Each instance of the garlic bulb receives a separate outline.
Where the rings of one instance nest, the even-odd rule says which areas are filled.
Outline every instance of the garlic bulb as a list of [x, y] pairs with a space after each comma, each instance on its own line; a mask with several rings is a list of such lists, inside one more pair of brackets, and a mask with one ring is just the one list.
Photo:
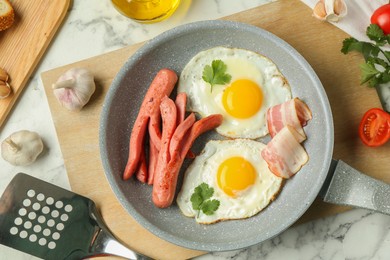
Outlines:
[[21, 130], [13, 133], [2, 142], [1, 147], [1, 152], [3, 159], [16, 166], [24, 166], [28, 165], [32, 163], [36, 160], [38, 156], [43, 150], [43, 143], [41, 137], [37, 133], [25, 130]]
[[90, 99], [96, 88], [93, 75], [90, 71], [84, 68], [72, 68], [59, 77], [56, 83], [52, 86], [54, 94], [61, 105], [68, 109], [73, 111], [77, 111], [81, 110], [83, 106], [87, 104]]
[[343, 17], [347, 15], [347, 6], [344, 0], [320, 0], [315, 6], [313, 10], [313, 16], [323, 21], [337, 22]]

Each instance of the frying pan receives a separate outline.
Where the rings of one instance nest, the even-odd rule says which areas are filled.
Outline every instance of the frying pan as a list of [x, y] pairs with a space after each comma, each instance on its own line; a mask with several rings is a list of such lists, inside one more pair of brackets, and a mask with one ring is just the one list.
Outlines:
[[[299, 219], [319, 194], [324, 196], [325, 201], [359, 206], [377, 210], [390, 214], [389, 195], [389, 186], [363, 175], [342, 162], [332, 160], [334, 138], [332, 113], [324, 88], [314, 71], [304, 58], [290, 45], [274, 35], [260, 28], [243, 23], [227, 21], [202, 21], [179, 26], [160, 35], [143, 45], [123, 66], [113, 81], [104, 101], [100, 122], [100, 147], [101, 157], [106, 176], [117, 198], [130, 215], [148, 230], [163, 239], [180, 246], [203, 251], [223, 251], [240, 249], [262, 242], [279, 234]], [[313, 118], [305, 128], [308, 139], [303, 144], [311, 160], [292, 178], [287, 180], [277, 198], [265, 209], [253, 217], [247, 219], [226, 221], [211, 225], [199, 225], [193, 219], [183, 216], [175, 204], [166, 209], [155, 208], [151, 200], [151, 187], [134, 180], [122, 181], [122, 173], [127, 161], [129, 137], [140, 106], [149, 84], [160, 69], [167, 67], [174, 70], [179, 75], [186, 63], [198, 52], [216, 46], [223, 46], [247, 49], [260, 53], [273, 61], [287, 79], [292, 89], [292, 94], [306, 102], [312, 111]], [[213, 131], [199, 137], [194, 145], [193, 150], [199, 153], [209, 139], [222, 139]], [[182, 168], [177, 187], [181, 186], [183, 172], [191, 162], [185, 161]], [[267, 143], [268, 138], [258, 140]]]

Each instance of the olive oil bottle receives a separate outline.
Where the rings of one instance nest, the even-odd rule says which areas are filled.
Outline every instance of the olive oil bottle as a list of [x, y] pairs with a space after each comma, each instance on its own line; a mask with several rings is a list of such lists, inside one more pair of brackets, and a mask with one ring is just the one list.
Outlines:
[[119, 12], [132, 19], [138, 22], [145, 23], [151, 23], [161, 21], [171, 16], [180, 4], [180, 0], [111, 0], [113, 4]]

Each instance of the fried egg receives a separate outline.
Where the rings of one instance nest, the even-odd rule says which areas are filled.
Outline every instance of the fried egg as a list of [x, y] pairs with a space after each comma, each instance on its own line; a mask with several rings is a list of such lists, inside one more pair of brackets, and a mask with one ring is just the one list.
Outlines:
[[[196, 157], [190, 166], [186, 170], [182, 187], [177, 198], [177, 204], [184, 215], [190, 217], [194, 217], [197, 223], [209, 224], [224, 220], [248, 218], [256, 214], [266, 207], [277, 195], [282, 185], [282, 178], [278, 177], [270, 172], [265, 161], [261, 158], [261, 150], [266, 147], [263, 143], [247, 139], [235, 139], [231, 140], [212, 140], [208, 142], [200, 155]], [[211, 215], [204, 214], [203, 211], [194, 210], [192, 206], [191, 197], [197, 187], [204, 182], [215, 190], [210, 200], [217, 199], [220, 203], [219, 208]]]
[[[247, 50], [235, 48], [216, 47], [201, 52], [194, 56], [185, 66], [180, 76], [178, 87], [178, 92], [186, 92], [188, 99], [187, 106], [187, 110], [199, 113], [203, 118], [212, 114], [222, 114], [224, 118], [223, 124], [215, 130], [221, 135], [232, 138], [246, 138], [255, 139], [267, 135], [268, 131], [266, 124], [266, 112], [269, 107], [282, 103], [290, 99], [292, 95], [290, 87], [286, 79], [280, 72], [275, 64], [269, 59], [257, 53]], [[204, 67], [212, 64], [213, 60], [221, 60], [226, 64], [227, 68], [226, 73], [230, 75], [231, 79], [228, 84], [216, 85], [212, 86], [202, 78]]]

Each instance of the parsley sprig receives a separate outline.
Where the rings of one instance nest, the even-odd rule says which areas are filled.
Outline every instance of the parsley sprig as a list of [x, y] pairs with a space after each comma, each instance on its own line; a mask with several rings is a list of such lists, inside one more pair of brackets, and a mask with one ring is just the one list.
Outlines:
[[199, 211], [198, 215], [201, 210], [204, 214], [209, 215], [211, 215], [218, 209], [220, 205], [219, 201], [215, 199], [211, 200], [210, 198], [211, 198], [215, 190], [206, 183], [202, 183], [194, 189], [194, 193], [192, 195], [190, 199], [191, 200], [193, 209]]
[[390, 52], [382, 49], [381, 47], [385, 46], [386, 44], [390, 44], [390, 35], [385, 35], [383, 31], [377, 24], [372, 24], [367, 27], [366, 33], [369, 39], [374, 42], [370, 42], [360, 41], [352, 37], [344, 40], [341, 52], [345, 54], [350, 52], [355, 51], [362, 53], [366, 63], [360, 64], [361, 74], [361, 84], [369, 83], [367, 84], [371, 87], [374, 87], [380, 84], [386, 83], [390, 81]]
[[217, 84], [227, 84], [229, 83], [231, 79], [231, 75], [230, 75], [226, 73], [227, 67], [225, 63], [221, 60], [213, 60], [211, 66], [207, 64], [204, 68], [202, 78], [203, 80], [211, 85], [211, 91], [212, 93], [213, 86]]

